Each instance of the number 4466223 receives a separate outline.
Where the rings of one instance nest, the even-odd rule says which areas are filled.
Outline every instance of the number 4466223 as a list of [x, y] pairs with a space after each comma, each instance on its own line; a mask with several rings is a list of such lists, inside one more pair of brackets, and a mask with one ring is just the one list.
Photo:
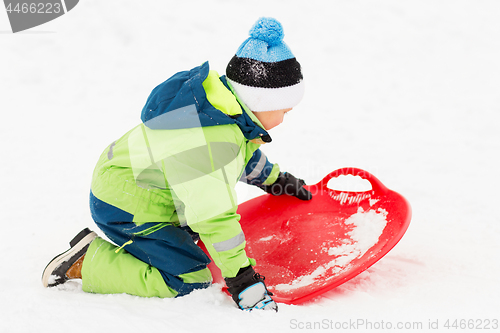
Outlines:
[[459, 319], [452, 320], [448, 319], [443, 326], [448, 329], [471, 329], [469, 330], [476, 329], [498, 329], [499, 327], [498, 319], [467, 319], [469, 320], [463, 319], [459, 320]]
[[25, 14], [29, 13], [33, 14], [37, 13], [42, 14], [57, 14], [61, 13], [62, 9], [60, 3], [45, 3], [42, 2], [38, 3], [18, 3], [13, 6], [11, 2], [7, 4], [6, 9], [8, 13], [13, 13]]

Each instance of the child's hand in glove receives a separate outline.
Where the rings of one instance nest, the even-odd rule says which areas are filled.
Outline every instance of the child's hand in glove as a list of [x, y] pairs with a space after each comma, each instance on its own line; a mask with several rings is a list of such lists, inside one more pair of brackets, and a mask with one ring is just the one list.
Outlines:
[[241, 269], [236, 277], [232, 278], [224, 278], [229, 292], [234, 300], [242, 310], [250, 311], [256, 309], [271, 310], [278, 311], [277, 305], [271, 297], [273, 295], [267, 289], [264, 283], [264, 277], [255, 272], [252, 266], [249, 266]]
[[307, 190], [303, 187], [305, 183], [302, 179], [298, 179], [291, 174], [287, 172], [280, 172], [276, 182], [271, 185], [265, 185], [261, 186], [262, 189], [271, 194], [276, 195], [281, 195], [285, 194], [287, 195], [294, 196], [302, 200], [308, 200], [312, 199], [312, 194]]

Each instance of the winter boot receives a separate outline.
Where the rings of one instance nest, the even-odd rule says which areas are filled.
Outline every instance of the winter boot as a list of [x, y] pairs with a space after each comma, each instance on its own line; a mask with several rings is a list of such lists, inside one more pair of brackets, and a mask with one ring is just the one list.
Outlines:
[[42, 277], [42, 282], [44, 287], [53, 287], [57, 285], [65, 283], [67, 280], [72, 279], [81, 278], [81, 268], [85, 254], [90, 244], [97, 236], [96, 232], [90, 231], [87, 227], [76, 236], [73, 239], [70, 243], [70, 249], [60, 254], [50, 261], [49, 263], [45, 268]]

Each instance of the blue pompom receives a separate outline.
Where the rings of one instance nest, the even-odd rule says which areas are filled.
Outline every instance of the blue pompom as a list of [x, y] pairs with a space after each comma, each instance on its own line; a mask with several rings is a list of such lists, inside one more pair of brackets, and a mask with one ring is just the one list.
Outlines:
[[250, 30], [249, 33], [252, 38], [258, 39], [266, 42], [271, 46], [280, 44], [284, 37], [284, 33], [283, 28], [280, 22], [273, 18], [262, 17], [256, 22]]

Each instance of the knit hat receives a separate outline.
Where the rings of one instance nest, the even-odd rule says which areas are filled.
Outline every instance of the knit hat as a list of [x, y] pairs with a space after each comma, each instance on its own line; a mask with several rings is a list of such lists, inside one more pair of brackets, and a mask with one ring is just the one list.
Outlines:
[[238, 49], [235, 56], [230, 61], [226, 70], [226, 76], [237, 95], [253, 112], [270, 111], [292, 108], [298, 104], [304, 94], [304, 84], [300, 65], [288, 47], [283, 41], [284, 33], [282, 25], [275, 18], [260, 18], [253, 26], [249, 32], [250, 36]]

